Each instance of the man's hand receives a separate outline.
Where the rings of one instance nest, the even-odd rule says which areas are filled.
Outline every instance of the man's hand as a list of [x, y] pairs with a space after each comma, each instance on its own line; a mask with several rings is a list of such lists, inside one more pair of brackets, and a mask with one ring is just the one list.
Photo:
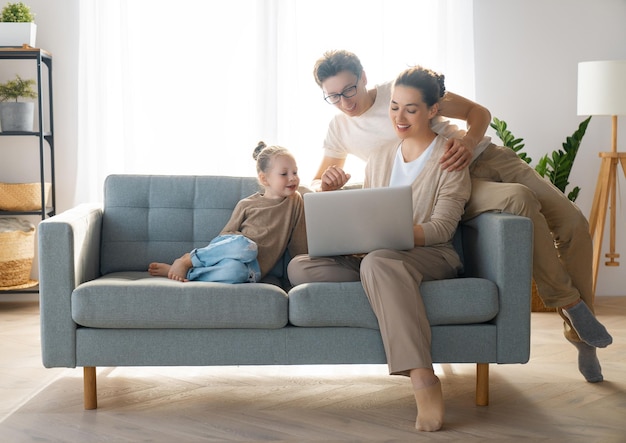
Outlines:
[[467, 140], [463, 139], [449, 139], [446, 143], [445, 148], [446, 150], [440, 160], [441, 167], [449, 172], [454, 171], [458, 171], [468, 166], [471, 162], [474, 146], [470, 149], [467, 145], [469, 144]]
[[343, 169], [337, 166], [333, 165], [326, 169], [321, 178], [321, 191], [330, 191], [339, 189], [345, 185], [350, 179], [351, 175], [346, 173]]

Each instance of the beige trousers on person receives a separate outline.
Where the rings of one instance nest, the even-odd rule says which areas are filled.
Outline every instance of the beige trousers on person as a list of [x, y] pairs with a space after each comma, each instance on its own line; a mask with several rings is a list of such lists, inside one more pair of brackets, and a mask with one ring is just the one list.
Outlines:
[[297, 256], [289, 263], [288, 272], [291, 283], [295, 285], [315, 281], [361, 281], [374, 312], [378, 320], [390, 374], [408, 375], [412, 368], [432, 368], [431, 345], [431, 331], [420, 291], [420, 283], [424, 281], [453, 278], [457, 275], [457, 269], [448, 263], [437, 248], [417, 247], [408, 251], [380, 250], [367, 254], [362, 260], [354, 256], [325, 258], [311, 258], [306, 255]]
[[[529, 217], [533, 223], [534, 230], [533, 275], [540, 296], [547, 307], [562, 307], [581, 298], [593, 312], [592, 269], [592, 241], [587, 220], [578, 207], [574, 204], [557, 188], [542, 177], [510, 148], [491, 145], [470, 166], [472, 181], [472, 194], [467, 204], [464, 218], [468, 219], [486, 211], [500, 211]], [[581, 341], [562, 314], [565, 321], [565, 336], [570, 340]]]

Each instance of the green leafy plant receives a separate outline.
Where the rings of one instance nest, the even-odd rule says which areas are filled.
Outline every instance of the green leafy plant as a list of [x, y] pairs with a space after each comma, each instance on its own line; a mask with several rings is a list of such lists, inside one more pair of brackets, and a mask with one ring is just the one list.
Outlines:
[[503, 145], [512, 149], [516, 152], [521, 159], [530, 164], [532, 160], [527, 154], [521, 151], [524, 147], [526, 145], [522, 143], [523, 139], [521, 138], [517, 138], [508, 130], [506, 122], [498, 119], [494, 117], [493, 122], [489, 125], [496, 130], [496, 133], [503, 143]]
[[[548, 177], [551, 182], [564, 193], [569, 183], [569, 176], [581, 142], [592, 116], [580, 123], [578, 128], [571, 136], [566, 138], [566, 142], [562, 144], [563, 150], [553, 151], [551, 156], [545, 155], [540, 159], [535, 169], [543, 177]], [[567, 194], [570, 201], [575, 201], [579, 193], [580, 188], [576, 186], [572, 191]]]
[[[542, 177], [546, 178], [565, 194], [567, 186], [569, 185], [569, 177], [581, 142], [591, 118], [591, 116], [579, 124], [578, 128], [562, 145], [563, 149], [553, 151], [550, 155], [546, 154], [539, 161], [535, 169]], [[512, 133], [508, 130], [506, 122], [498, 119], [494, 118], [490, 126], [496, 131], [496, 135], [500, 138], [504, 146], [508, 147], [514, 150], [520, 158], [530, 164], [532, 160], [521, 150], [524, 146], [522, 138], [515, 138]], [[567, 195], [568, 199], [573, 202], [577, 199], [580, 189], [577, 185]]]
[[14, 3], [7, 3], [3, 8], [1, 12], [0, 19], [1, 22], [23, 23], [34, 22], [35, 15], [31, 12], [30, 7], [21, 2]]
[[29, 98], [33, 99], [38, 97], [37, 93], [34, 89], [36, 82], [32, 79], [23, 80], [18, 74], [14, 80], [10, 80], [5, 83], [0, 84], [0, 101], [4, 102], [9, 100], [17, 102], [21, 98]]

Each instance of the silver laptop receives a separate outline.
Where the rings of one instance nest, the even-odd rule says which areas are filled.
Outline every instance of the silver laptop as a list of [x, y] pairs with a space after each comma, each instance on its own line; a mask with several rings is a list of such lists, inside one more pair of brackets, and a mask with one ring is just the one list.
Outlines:
[[303, 194], [309, 255], [313, 257], [366, 253], [379, 249], [409, 250], [414, 246], [413, 231], [412, 191], [410, 186], [344, 190], [307, 193]]

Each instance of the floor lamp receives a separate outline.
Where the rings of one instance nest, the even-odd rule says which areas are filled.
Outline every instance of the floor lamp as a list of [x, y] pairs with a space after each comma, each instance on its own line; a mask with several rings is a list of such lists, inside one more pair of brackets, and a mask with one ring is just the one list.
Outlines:
[[626, 60], [622, 61], [599, 61], [581, 62], [578, 66], [578, 115], [609, 115], [612, 119], [612, 140], [610, 152], [600, 152], [601, 164], [589, 221], [591, 234], [593, 241], [593, 291], [595, 295], [600, 257], [607, 212], [610, 211], [610, 251], [604, 256], [608, 259], [605, 266], [619, 266], [617, 259], [621, 256], [615, 252], [616, 219], [615, 214], [617, 200], [616, 191], [618, 166], [620, 166], [626, 177], [626, 152], [617, 152], [617, 115], [626, 115]]

